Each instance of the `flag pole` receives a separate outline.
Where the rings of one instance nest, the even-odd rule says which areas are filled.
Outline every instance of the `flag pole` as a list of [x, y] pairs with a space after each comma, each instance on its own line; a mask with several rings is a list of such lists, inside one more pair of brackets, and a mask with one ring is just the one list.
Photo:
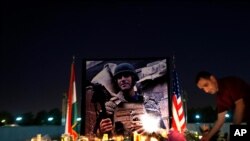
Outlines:
[[169, 121], [170, 119], [169, 126], [169, 127], [173, 128], [172, 122], [173, 118], [173, 106], [172, 102], [173, 96], [173, 80], [174, 74], [173, 76], [174, 66], [174, 59], [175, 57], [174, 52], [170, 58], [169, 69], [170, 67], [169, 72], [170, 79], [169, 84], [170, 90], [169, 88], [170, 97], [170, 101], [168, 102], [172, 103], [168, 105], [170, 105], [169, 112], [170, 110], [170, 116], [171, 114]]
[[[187, 98], [186, 91], [183, 90], [183, 87], [179, 87], [181, 88], [181, 96], [183, 100], [184, 107], [185, 113], [185, 120], [187, 123]], [[175, 54], [173, 54], [173, 63], [172, 61], [173, 65], [173, 70], [177, 69], [176, 68], [175, 61], [176, 63], [175, 58]]]
[[186, 128], [186, 113], [184, 105], [183, 106], [182, 93], [183, 93], [182, 88], [179, 83], [178, 74], [176, 71], [175, 59], [175, 55], [173, 55], [172, 58], [171, 67], [172, 65], [171, 74], [171, 80], [170, 82], [172, 83], [171, 88], [171, 94], [172, 116], [171, 127], [175, 130], [180, 131], [178, 132], [183, 132]]
[[78, 134], [77, 133], [74, 129], [74, 127], [77, 123], [76, 117], [77, 119], [77, 115], [76, 94], [76, 89], [75, 72], [75, 67], [74, 60], [75, 62], [75, 58], [73, 55], [73, 60], [71, 65], [70, 76], [70, 80], [68, 92], [67, 103], [66, 119], [65, 128], [65, 134], [66, 134], [70, 135], [73, 139], [73, 141], [76, 141], [77, 139]]
[[73, 59], [72, 63], [75, 63], [75, 56], [73, 54], [72, 59]]

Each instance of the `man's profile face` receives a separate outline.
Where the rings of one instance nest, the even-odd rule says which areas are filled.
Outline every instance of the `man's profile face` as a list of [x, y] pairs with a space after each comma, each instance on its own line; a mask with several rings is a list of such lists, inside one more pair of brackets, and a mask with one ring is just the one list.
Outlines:
[[129, 90], [133, 88], [132, 83], [132, 78], [131, 74], [127, 73], [121, 73], [123, 74], [119, 74], [117, 77], [117, 83], [120, 89], [123, 91]]
[[217, 80], [215, 79], [216, 78], [212, 76], [208, 79], [204, 78], [200, 78], [200, 79], [197, 84], [197, 87], [202, 90], [206, 93], [211, 94], [216, 94], [218, 90]]

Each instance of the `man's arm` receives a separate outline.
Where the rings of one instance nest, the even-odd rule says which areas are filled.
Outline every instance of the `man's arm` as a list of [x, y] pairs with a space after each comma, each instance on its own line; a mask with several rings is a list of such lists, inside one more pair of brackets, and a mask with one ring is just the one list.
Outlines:
[[202, 138], [202, 141], [204, 140], [205, 141], [209, 140], [213, 137], [211, 136], [214, 136], [216, 132], [217, 133], [220, 129], [224, 123], [225, 121], [225, 115], [227, 112], [228, 111], [223, 111], [225, 112], [218, 113], [218, 116], [216, 121], [213, 127], [210, 132], [206, 136]]
[[242, 98], [238, 100], [235, 102], [235, 107], [234, 114], [233, 123], [236, 124], [241, 124], [241, 121], [242, 123], [245, 108], [245, 104], [243, 99]]

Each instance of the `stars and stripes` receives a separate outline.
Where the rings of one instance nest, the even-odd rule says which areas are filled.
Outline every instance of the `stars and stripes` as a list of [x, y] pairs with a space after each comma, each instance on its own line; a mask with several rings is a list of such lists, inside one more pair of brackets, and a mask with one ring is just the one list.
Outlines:
[[173, 70], [173, 74], [172, 79], [173, 77], [172, 88], [172, 120], [172, 127], [174, 130], [178, 130], [179, 132], [183, 132], [186, 128], [186, 123], [184, 110], [182, 101], [181, 96], [180, 86], [179, 83], [177, 71]]

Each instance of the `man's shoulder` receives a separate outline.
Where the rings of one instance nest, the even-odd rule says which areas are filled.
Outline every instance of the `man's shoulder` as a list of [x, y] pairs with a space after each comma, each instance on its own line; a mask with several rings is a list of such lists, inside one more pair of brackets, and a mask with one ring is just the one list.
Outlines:
[[220, 78], [219, 81], [220, 83], [227, 84], [233, 84], [242, 83], [246, 83], [242, 78], [234, 76], [225, 76], [227, 77]]
[[239, 77], [235, 76], [227, 76], [220, 78], [220, 80], [243, 80]]

